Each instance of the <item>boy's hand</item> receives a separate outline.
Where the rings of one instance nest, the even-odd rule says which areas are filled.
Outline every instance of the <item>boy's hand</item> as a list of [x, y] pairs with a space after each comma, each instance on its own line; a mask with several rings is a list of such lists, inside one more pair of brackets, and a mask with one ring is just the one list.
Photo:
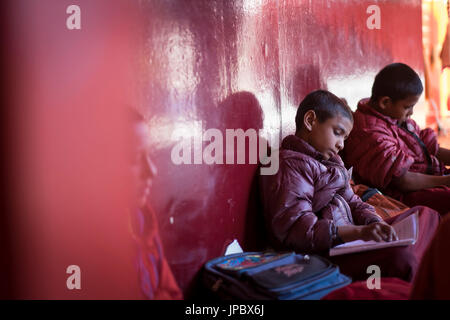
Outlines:
[[445, 148], [440, 147], [438, 150], [436, 157], [439, 158], [437, 159], [445, 164], [443, 165], [450, 165], [450, 150]]
[[402, 191], [407, 192], [411, 192], [443, 185], [450, 187], [450, 175], [444, 176], [437, 176], [408, 171], [402, 176], [392, 179], [392, 185]]
[[360, 231], [360, 239], [367, 241], [373, 240], [379, 242], [384, 241], [391, 242], [389, 241], [399, 240], [393, 227], [384, 222], [377, 222], [364, 226]]
[[443, 176], [445, 177], [445, 185], [448, 187], [450, 187], [450, 175]]

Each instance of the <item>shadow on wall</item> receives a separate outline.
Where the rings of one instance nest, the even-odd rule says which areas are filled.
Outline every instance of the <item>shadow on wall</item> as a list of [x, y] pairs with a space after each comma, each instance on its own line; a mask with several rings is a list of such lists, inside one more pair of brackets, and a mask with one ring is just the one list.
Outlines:
[[[263, 116], [261, 107], [255, 95], [249, 92], [242, 91], [232, 94], [218, 104], [213, 118], [209, 110], [209, 119], [205, 124], [207, 130], [212, 128], [217, 129], [222, 133], [224, 141], [223, 148], [224, 164], [213, 164], [203, 170], [209, 170], [213, 185], [213, 189], [210, 193], [207, 206], [204, 210], [207, 214], [201, 216], [201, 224], [211, 227], [203, 228], [200, 232], [194, 229], [186, 230], [194, 237], [202, 238], [205, 242], [215, 238], [217, 243], [210, 245], [206, 261], [199, 261], [195, 270], [199, 271], [204, 263], [208, 260], [224, 254], [227, 247], [234, 239], [238, 240], [243, 250], [248, 251], [265, 249], [266, 243], [263, 216], [259, 199], [258, 180], [258, 163], [249, 163], [252, 157], [250, 153], [250, 144], [259, 142], [259, 133], [263, 128]], [[245, 139], [245, 150], [238, 147], [237, 139], [231, 140], [226, 138], [226, 129], [235, 131], [240, 128], [250, 136], [254, 132], [253, 143], [250, 138]], [[194, 279], [189, 286], [185, 294], [188, 298], [193, 297], [203, 296], [200, 279], [201, 272], [196, 272]], [[230, 151], [234, 151], [234, 164], [226, 164], [226, 156], [227, 144]], [[237, 154], [245, 151], [245, 164], [237, 164]], [[262, 143], [267, 143], [266, 139], [261, 139]], [[259, 152], [259, 147], [252, 151]], [[194, 222], [198, 225], [199, 221]], [[183, 266], [175, 266], [179, 268]]]
[[[267, 245], [266, 233], [262, 208], [259, 193], [258, 179], [259, 175], [259, 157], [260, 143], [268, 143], [266, 139], [260, 136], [260, 132], [263, 128], [263, 113], [259, 102], [253, 93], [242, 91], [229, 96], [219, 104], [219, 122], [217, 126], [223, 133], [227, 129], [241, 129], [246, 133], [250, 129], [254, 129], [257, 138], [255, 142], [258, 146], [254, 149], [257, 153], [257, 164], [250, 163], [251, 150], [250, 145], [251, 141], [246, 139], [246, 147], [245, 164], [237, 164], [236, 156], [239, 151], [235, 139], [234, 144], [235, 165], [219, 166], [217, 184], [217, 194], [224, 196], [220, 199], [216, 199], [227, 206], [234, 223], [230, 224], [226, 233], [226, 237], [221, 254], [225, 252], [227, 246], [237, 237], [244, 251], [254, 251], [263, 250]], [[234, 143], [227, 140], [227, 144]], [[244, 220], [241, 215], [245, 215]]]

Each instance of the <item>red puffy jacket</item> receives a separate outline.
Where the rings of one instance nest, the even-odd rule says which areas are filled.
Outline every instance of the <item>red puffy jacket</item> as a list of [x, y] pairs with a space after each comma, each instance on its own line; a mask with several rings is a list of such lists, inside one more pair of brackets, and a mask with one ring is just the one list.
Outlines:
[[[344, 159], [347, 166], [352, 166], [360, 183], [375, 187], [396, 198], [401, 200], [402, 193], [389, 186], [393, 178], [402, 176], [408, 171], [438, 175], [444, 175], [445, 167], [436, 157], [439, 147], [434, 131], [429, 128], [421, 130], [413, 119], [406, 120], [407, 130], [398, 126], [396, 120], [381, 114], [368, 105], [368, 98], [359, 102], [357, 110], [354, 114], [354, 126], [345, 144], [344, 153]], [[429, 163], [426, 154], [414, 134], [422, 141], [430, 156]]]
[[373, 207], [363, 202], [353, 191], [350, 185], [350, 176], [344, 166], [340, 157], [336, 156], [326, 161], [321, 154], [299, 137], [290, 135], [283, 140], [280, 152], [280, 164], [278, 172], [274, 175], [260, 175], [260, 188], [265, 217], [272, 240], [275, 247], [293, 250], [306, 253], [317, 253], [322, 252], [339, 243], [336, 236], [337, 226], [350, 224], [363, 225], [382, 220], [376, 213]]

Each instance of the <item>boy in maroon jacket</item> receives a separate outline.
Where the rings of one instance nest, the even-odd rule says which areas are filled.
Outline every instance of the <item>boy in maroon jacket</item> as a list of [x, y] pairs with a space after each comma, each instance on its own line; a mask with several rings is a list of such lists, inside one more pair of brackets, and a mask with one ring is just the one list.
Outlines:
[[387, 221], [383, 221], [376, 213], [373, 207], [362, 201], [353, 191], [350, 185], [351, 174], [346, 170], [338, 153], [343, 149], [345, 139], [353, 128], [352, 112], [343, 101], [328, 91], [318, 90], [307, 95], [300, 105], [296, 117], [296, 133], [283, 139], [279, 156], [280, 162], [278, 172], [274, 175], [260, 175], [260, 186], [265, 218], [273, 246], [280, 250], [292, 250], [303, 253], [315, 253], [327, 256], [330, 248], [342, 243], [357, 240], [393, 241], [397, 238], [395, 231], [389, 224], [400, 220], [417, 211], [419, 212], [419, 236], [416, 244], [405, 247], [394, 247], [327, 258], [338, 264], [342, 272], [357, 280], [367, 279], [367, 267], [371, 265], [380, 266], [382, 277], [398, 277], [407, 281], [411, 281], [423, 253], [437, 227], [439, 217], [437, 213], [430, 209], [422, 207], [413, 208]]
[[359, 102], [357, 110], [354, 114], [354, 127], [346, 143], [344, 151], [344, 159], [348, 167], [352, 166], [358, 183], [362, 183], [376, 188], [411, 207], [417, 205], [423, 205], [434, 209], [442, 215], [450, 211], [450, 176], [444, 175], [450, 173], [444, 166], [450, 164], [450, 150], [439, 147], [435, 133], [429, 128], [421, 130], [411, 117], [414, 107], [424, 89], [417, 73], [408, 66], [401, 63], [395, 63], [387, 66], [380, 71], [375, 78], [370, 99], [364, 99]]

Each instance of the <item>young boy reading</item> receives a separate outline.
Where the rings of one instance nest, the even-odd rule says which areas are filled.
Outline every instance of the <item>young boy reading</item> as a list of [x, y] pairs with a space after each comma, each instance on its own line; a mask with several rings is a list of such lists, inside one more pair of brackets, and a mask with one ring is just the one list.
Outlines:
[[[327, 256], [330, 248], [342, 243], [357, 240], [393, 241], [397, 239], [394, 229], [377, 215], [373, 207], [363, 202], [353, 192], [349, 182], [351, 178], [338, 154], [344, 148], [344, 141], [351, 132], [353, 125], [352, 112], [343, 101], [328, 91], [319, 90], [308, 94], [299, 106], [296, 117], [296, 133], [283, 139], [279, 157], [280, 163], [278, 172], [274, 175], [260, 175], [260, 182], [264, 213], [272, 244], [278, 250], [292, 250], [303, 253], [317, 253]], [[367, 279], [367, 266], [374, 264], [380, 267], [382, 276], [392, 276], [411, 281], [423, 251], [430, 240], [438, 224], [438, 213], [418, 206], [394, 218], [395, 222], [419, 210], [419, 242], [414, 246], [388, 248], [333, 257], [327, 257], [340, 266], [342, 272], [347, 274], [354, 279]]]
[[344, 159], [348, 167], [352, 165], [358, 183], [362, 183], [376, 188], [411, 207], [415, 205], [424, 205], [434, 209], [442, 215], [450, 211], [450, 176], [444, 176], [450, 173], [444, 166], [450, 164], [450, 150], [439, 147], [435, 133], [429, 128], [421, 130], [411, 117], [414, 107], [423, 91], [423, 86], [417, 73], [408, 66], [401, 63], [395, 63], [387, 66], [380, 71], [375, 78], [370, 99], [364, 99], [359, 102], [357, 110], [354, 114], [354, 127], [349, 137], [344, 150]]

